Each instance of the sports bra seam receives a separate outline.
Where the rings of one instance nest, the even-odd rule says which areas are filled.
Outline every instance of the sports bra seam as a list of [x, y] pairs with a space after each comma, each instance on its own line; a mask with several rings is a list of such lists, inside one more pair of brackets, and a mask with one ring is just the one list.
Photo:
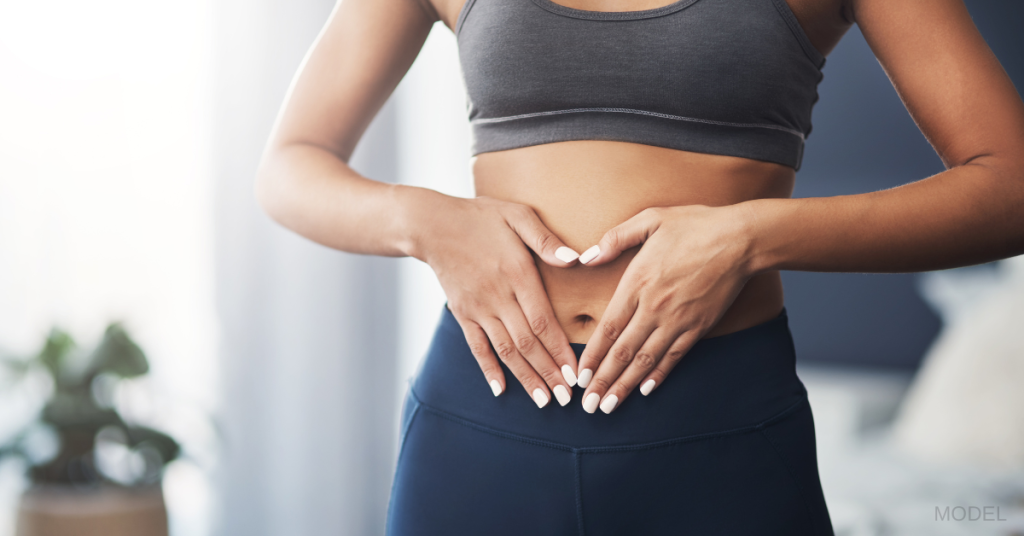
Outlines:
[[538, 112], [493, 118], [479, 118], [471, 120], [471, 124], [489, 124], [500, 123], [518, 120], [574, 113], [602, 112], [609, 113], [622, 113], [653, 117], [672, 120], [723, 126], [743, 128], [759, 128], [775, 130], [791, 134], [805, 141], [805, 135], [799, 131], [776, 125], [753, 123], [740, 123], [688, 117], [636, 109], [611, 107], [590, 107], [586, 108], [579, 108]]
[[771, 0], [773, 4], [780, 16], [785, 22], [805, 54], [819, 71], [824, 66], [825, 58], [823, 54], [815, 47], [794, 13], [785, 0]]
[[454, 30], [454, 35], [458, 38], [465, 21], [476, 0], [465, 0], [463, 7], [460, 11]]
[[664, 6], [645, 10], [612, 12], [582, 10], [561, 5], [551, 0], [533, 0], [534, 4], [543, 9], [557, 15], [584, 20], [599, 21], [624, 21], [650, 19], [668, 15], [683, 10], [700, 1], [701, 0], [679, 0]]

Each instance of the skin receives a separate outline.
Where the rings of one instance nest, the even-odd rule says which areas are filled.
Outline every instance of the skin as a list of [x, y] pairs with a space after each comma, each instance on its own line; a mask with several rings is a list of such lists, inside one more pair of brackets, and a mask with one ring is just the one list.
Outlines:
[[[827, 198], [791, 199], [794, 170], [778, 164], [617, 142], [571, 141], [479, 155], [472, 164], [477, 198], [454, 198], [429, 190], [376, 182], [358, 175], [346, 164], [360, 136], [414, 59], [434, 21], [453, 27], [464, 0], [345, 0], [338, 5], [296, 76], [264, 156], [257, 183], [257, 196], [264, 209], [281, 224], [321, 244], [354, 253], [416, 257], [432, 266], [487, 380], [507, 389], [499, 358], [530, 394], [539, 390], [546, 403], [555, 387], [572, 388], [577, 372], [594, 371], [581, 400], [602, 400], [601, 409], [610, 413], [636, 388], [652, 379], [656, 389], [697, 340], [750, 327], [778, 315], [783, 302], [778, 270], [905, 272], [964, 266], [1024, 254], [1024, 103], [974, 26], [961, 0], [787, 0], [814, 46], [827, 55], [855, 21], [911, 114], [948, 169], [943, 173], [887, 191]], [[558, 0], [565, 6], [596, 11], [627, 11], [659, 7], [669, 0]], [[602, 253], [585, 265], [558, 260], [554, 252], [563, 245], [580, 253], [597, 243]], [[578, 364], [568, 341], [588, 344]]]

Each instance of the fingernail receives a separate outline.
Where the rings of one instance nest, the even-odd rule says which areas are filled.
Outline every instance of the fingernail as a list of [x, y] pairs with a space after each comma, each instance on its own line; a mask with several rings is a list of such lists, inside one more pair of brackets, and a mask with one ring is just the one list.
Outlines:
[[588, 413], [594, 413], [597, 408], [600, 398], [597, 393], [592, 393], [586, 397], [583, 403], [584, 410]]
[[571, 367], [567, 365], [563, 365], [561, 369], [564, 378], [571, 388], [576, 385], [578, 380], [576, 376], [573, 372]]
[[555, 253], [555, 257], [567, 264], [575, 260], [581, 256], [576, 252], [570, 248], [563, 246], [556, 249]]
[[580, 372], [577, 383], [580, 387], [587, 388], [592, 378], [593, 374], [592, 370], [588, 369], [585, 369]]
[[579, 261], [584, 264], [588, 263], [599, 255], [601, 251], [599, 245], [595, 245], [590, 248], [586, 250], [583, 254], [579, 256]]
[[618, 401], [617, 396], [613, 395], [609, 395], [601, 402], [600, 407], [603, 412], [609, 414], [616, 408]]
[[548, 397], [542, 389], [538, 388], [533, 391], [533, 399], [540, 409], [541, 408], [545, 407], [549, 401]]
[[496, 380], [490, 380], [490, 386], [492, 391], [495, 397], [499, 396], [503, 392], [500, 383]]
[[646, 382], [640, 387], [640, 391], [642, 395], [647, 396], [652, 391], [656, 384], [655, 380], [651, 379]]
[[571, 397], [570, 396], [567, 389], [561, 385], [557, 385], [553, 390], [555, 396], [560, 405], [564, 406], [569, 403]]

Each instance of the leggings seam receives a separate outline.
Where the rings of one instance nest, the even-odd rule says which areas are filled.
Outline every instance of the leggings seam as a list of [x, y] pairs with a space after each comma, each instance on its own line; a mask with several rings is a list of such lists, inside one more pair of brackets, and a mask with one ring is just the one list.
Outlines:
[[421, 407], [419, 402], [417, 399], [417, 406], [413, 409], [412, 413], [409, 417], [408, 423], [406, 423], [401, 432], [401, 441], [399, 447], [399, 459], [404, 449], [404, 446], [408, 439], [409, 430], [410, 430]]
[[537, 446], [575, 453], [593, 453], [624, 452], [650, 449], [738, 434], [760, 431], [767, 426], [784, 418], [805, 403], [805, 399], [800, 400], [759, 423], [722, 431], [691, 435], [652, 442], [629, 445], [598, 447], [577, 447], [538, 439], [498, 430], [474, 422], [433, 407], [425, 403], [415, 395], [414, 391], [410, 389], [410, 393], [417, 401], [423, 410], [431, 413], [441, 418], [496, 436]]
[[[396, 461], [396, 468], [400, 467], [406, 444], [408, 440], [409, 433], [422, 406], [418, 398], [411, 396], [416, 401], [416, 405], [413, 409], [408, 422], [403, 428]], [[391, 487], [386, 515], [386, 530], [390, 524], [393, 504], [396, 491], [396, 482], [393, 482]]]
[[780, 460], [785, 470], [792, 480], [794, 485], [800, 494], [807, 518], [812, 530], [816, 529], [817, 525], [814, 513], [811, 504], [811, 500], [805, 488], [797, 477], [793, 470], [789, 459], [782, 451], [777, 443], [769, 432], [766, 426], [760, 430], [762, 436], [764, 437]]
[[584, 536], [584, 521], [582, 505], [581, 463], [580, 459], [581, 453], [577, 452], [573, 452], [575, 471], [575, 479], [576, 503], [578, 531], [579, 536]]
[[500, 437], [533, 445], [543, 447], [569, 452], [574, 452], [577, 450], [567, 445], [545, 441], [509, 433], [487, 427], [451, 414], [428, 405], [420, 401], [421, 407], [424, 410], [446, 420], [486, 433]]

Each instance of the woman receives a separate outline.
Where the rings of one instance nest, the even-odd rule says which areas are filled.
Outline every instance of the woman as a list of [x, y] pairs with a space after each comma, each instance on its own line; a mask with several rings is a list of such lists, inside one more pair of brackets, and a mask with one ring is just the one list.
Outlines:
[[[346, 0], [338, 5], [295, 79], [260, 168], [257, 195], [268, 214], [290, 229], [331, 248], [365, 254], [416, 257], [432, 266], [449, 300], [405, 407], [402, 444], [389, 513], [390, 534], [832, 534], [817, 474], [812, 417], [795, 367], [778, 270], [890, 272], [929, 270], [981, 263], [1024, 251], [1024, 105], [959, 0]], [[892, 190], [831, 198], [790, 200], [825, 57], [856, 21], [918, 124], [948, 167], [946, 172]], [[359, 176], [346, 164], [360, 136], [411, 64], [436, 20], [454, 30], [458, 40], [474, 135], [474, 199], [452, 198], [427, 189], [379, 183]]]

